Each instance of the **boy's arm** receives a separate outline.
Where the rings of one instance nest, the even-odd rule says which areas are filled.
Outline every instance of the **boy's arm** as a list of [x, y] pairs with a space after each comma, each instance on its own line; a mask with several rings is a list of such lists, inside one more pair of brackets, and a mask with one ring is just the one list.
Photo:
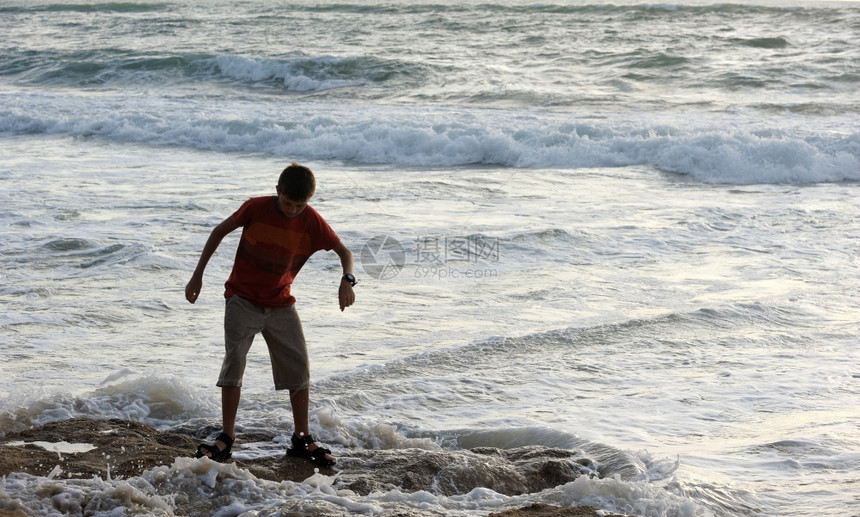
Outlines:
[[[341, 311], [353, 304], [355, 300], [355, 296], [352, 284], [348, 281], [342, 278], [339, 288], [339, 302]], [[353, 274], [353, 256], [350, 250], [341, 242], [332, 249], [340, 258], [343, 270], [343, 274]]]
[[239, 227], [231, 216], [223, 221], [213, 229], [208, 238], [191, 279], [186, 286], [185, 293], [186, 299], [193, 304], [199, 296], [202, 286], [203, 273], [208, 262], [217, 249], [224, 237]]

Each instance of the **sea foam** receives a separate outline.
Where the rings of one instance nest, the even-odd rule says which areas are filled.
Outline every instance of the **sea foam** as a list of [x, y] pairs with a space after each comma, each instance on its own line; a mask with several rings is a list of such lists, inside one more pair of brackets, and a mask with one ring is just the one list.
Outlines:
[[761, 183], [812, 183], [860, 180], [860, 135], [847, 115], [840, 130], [818, 131], [785, 121], [779, 129], [751, 121], [742, 127], [719, 115], [692, 122], [679, 115], [645, 116], [635, 114], [611, 119], [581, 119], [573, 114], [528, 114], [503, 110], [389, 107], [354, 107], [304, 103], [272, 106], [233, 101], [210, 104], [199, 101], [160, 99], [90, 99], [83, 105], [70, 98], [43, 95], [21, 97], [17, 107], [0, 110], [0, 132], [56, 135], [77, 138], [93, 138], [114, 142], [226, 152], [261, 153], [280, 157], [301, 156], [316, 160], [333, 160], [364, 165], [452, 167], [473, 165], [572, 170], [583, 168], [645, 166], [708, 183], [748, 184]]

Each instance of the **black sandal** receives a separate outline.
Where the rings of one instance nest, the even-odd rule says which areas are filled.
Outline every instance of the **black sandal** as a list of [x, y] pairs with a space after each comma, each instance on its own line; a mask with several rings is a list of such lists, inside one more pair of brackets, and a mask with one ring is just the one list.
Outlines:
[[215, 443], [211, 444], [211, 445], [203, 443], [198, 446], [195, 456], [197, 458], [207, 457], [213, 461], [222, 462], [232, 457], [231, 449], [235, 440], [225, 433], [223, 432], [216, 437], [216, 441], [220, 441], [227, 445], [223, 450], [219, 449]]
[[331, 455], [331, 450], [319, 446], [311, 452], [308, 448], [311, 443], [316, 443], [311, 435], [306, 435], [301, 438], [297, 437], [294, 432], [291, 438], [292, 448], [287, 448], [287, 456], [296, 457], [307, 459], [316, 464], [326, 467], [330, 467], [336, 464], [336, 460], [328, 460], [325, 455]]

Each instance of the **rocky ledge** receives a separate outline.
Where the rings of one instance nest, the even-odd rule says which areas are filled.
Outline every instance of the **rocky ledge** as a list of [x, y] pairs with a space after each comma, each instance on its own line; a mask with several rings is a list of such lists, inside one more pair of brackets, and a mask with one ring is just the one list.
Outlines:
[[[506, 495], [533, 493], [567, 483], [588, 471], [588, 460], [575, 457], [572, 451], [533, 446], [510, 449], [481, 448], [464, 451], [431, 451], [416, 449], [407, 451], [359, 450], [339, 455], [337, 469], [337, 486], [362, 495], [397, 488], [403, 491], [431, 490], [446, 495], [467, 493], [476, 487], [485, 487]], [[162, 432], [142, 423], [119, 420], [72, 419], [8, 434], [0, 440], [0, 477], [15, 473], [74, 479], [109, 478], [132, 478], [158, 466], [169, 465], [177, 458], [191, 455], [201, 440], [188, 434]], [[316, 466], [305, 460], [281, 455], [250, 460], [229, 460], [262, 480], [302, 482], [314, 475]], [[613, 517], [590, 507], [559, 507], [538, 504], [491, 515], [498, 517], [544, 516]], [[273, 436], [238, 435], [237, 442], [271, 442]], [[28, 515], [19, 510], [4, 510], [0, 504], [0, 516]], [[335, 471], [321, 467], [319, 474], [334, 475]]]

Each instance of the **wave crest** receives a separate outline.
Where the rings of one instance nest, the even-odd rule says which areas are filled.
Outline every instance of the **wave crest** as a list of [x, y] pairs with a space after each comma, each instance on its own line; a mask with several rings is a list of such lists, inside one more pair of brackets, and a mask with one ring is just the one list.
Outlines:
[[361, 110], [348, 105], [261, 103], [234, 101], [205, 102], [191, 99], [124, 99], [103, 98], [82, 105], [64, 97], [26, 96], [0, 110], [0, 132], [24, 134], [49, 134], [155, 146], [177, 146], [222, 152], [248, 152], [295, 157], [305, 160], [332, 160], [357, 164], [441, 167], [484, 165], [525, 168], [574, 169], [643, 166], [705, 182], [734, 184], [860, 181], [860, 132], [850, 129], [852, 121], [845, 117], [845, 130], [823, 132], [802, 126], [773, 128], [752, 120], [739, 126], [716, 117], [692, 122], [683, 117], [659, 119], [652, 115], [639, 119], [576, 120], [573, 114], [527, 114], [512, 110], [474, 110], [365, 106]]

